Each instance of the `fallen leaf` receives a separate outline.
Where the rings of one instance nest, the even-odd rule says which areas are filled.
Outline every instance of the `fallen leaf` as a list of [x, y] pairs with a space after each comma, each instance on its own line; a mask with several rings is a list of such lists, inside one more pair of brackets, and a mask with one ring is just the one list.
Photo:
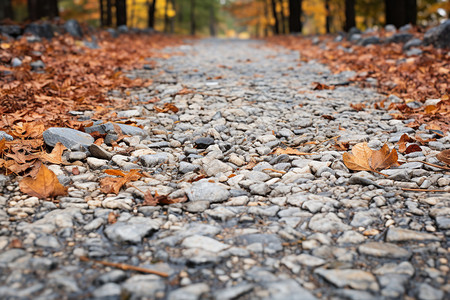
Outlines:
[[144, 201], [142, 205], [146, 206], [167, 205], [177, 203], [181, 203], [187, 201], [187, 197], [185, 196], [178, 198], [168, 198], [167, 196], [163, 195], [161, 196], [156, 193], [155, 192], [155, 196], [152, 195], [150, 190], [148, 190], [144, 195]]
[[450, 165], [450, 150], [448, 149], [442, 151], [436, 155], [436, 158], [441, 161], [448, 165]]
[[111, 193], [118, 194], [123, 185], [124, 185], [128, 182], [137, 180], [144, 176], [136, 169], [131, 170], [127, 174], [119, 170], [108, 169], [104, 171], [104, 172], [110, 175], [121, 176], [119, 177], [105, 177], [100, 180], [100, 188], [101, 192], [107, 194]]
[[109, 224], [113, 224], [117, 222], [117, 219], [118, 215], [116, 213], [112, 212], [111, 211], [108, 215], [107, 219], [108, 223]]
[[271, 152], [273, 153], [270, 154], [279, 155], [283, 154], [292, 155], [312, 155], [311, 153], [301, 152], [299, 150], [289, 147], [285, 148], [287, 149], [278, 148]]
[[407, 154], [415, 152], [421, 152], [422, 150], [420, 146], [416, 144], [412, 144], [410, 145], [405, 149], [405, 153]]
[[357, 111], [361, 111], [367, 106], [363, 103], [359, 103], [355, 104], [351, 103], [350, 106], [352, 108]]
[[364, 171], [368, 171], [372, 170], [371, 165], [370, 167], [369, 160], [372, 155], [373, 151], [368, 145], [365, 141], [364, 143], [359, 143], [354, 146], [351, 151], [352, 153], [345, 152], [343, 155], [343, 159], [344, 163], [349, 169], [353, 170]]
[[390, 150], [388, 145], [384, 144], [382, 148], [380, 150], [374, 151], [373, 151], [371, 156], [370, 159], [370, 165], [372, 169], [377, 170], [381, 170], [386, 169], [397, 163], [398, 159], [398, 155], [396, 150], [394, 149]]
[[62, 157], [63, 151], [67, 149], [62, 143], [58, 142], [55, 146], [50, 154], [46, 152], [42, 152], [39, 154], [39, 158], [44, 162], [48, 162], [52, 164], [62, 164]]
[[55, 174], [44, 165], [41, 165], [35, 179], [27, 177], [22, 179], [19, 184], [20, 189], [23, 193], [40, 198], [53, 198], [57, 196], [63, 196], [67, 194], [67, 188], [60, 184]]

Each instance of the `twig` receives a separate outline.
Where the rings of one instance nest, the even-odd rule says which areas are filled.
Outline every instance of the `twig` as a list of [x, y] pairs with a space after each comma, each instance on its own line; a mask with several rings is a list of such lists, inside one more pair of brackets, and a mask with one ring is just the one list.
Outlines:
[[170, 276], [167, 273], [140, 267], [135, 266], [123, 263], [116, 263], [104, 261], [94, 260], [89, 258], [85, 256], [81, 256], [80, 259], [81, 261], [92, 262], [106, 266], [117, 268], [125, 271], [130, 270], [145, 273], [154, 274], [162, 277], [166, 277]]
[[422, 161], [421, 162], [423, 163], [434, 167], [439, 168], [446, 170], [450, 170], [450, 168], [448, 167], [438, 165]]
[[419, 188], [403, 188], [401, 189], [405, 191], [409, 191], [426, 192], [446, 192], [446, 190], [442, 190], [434, 189], [431, 190]]
[[387, 177], [389, 177], [389, 175], [385, 174], [375, 170], [371, 169], [370, 171], [371, 171], [384, 176]]

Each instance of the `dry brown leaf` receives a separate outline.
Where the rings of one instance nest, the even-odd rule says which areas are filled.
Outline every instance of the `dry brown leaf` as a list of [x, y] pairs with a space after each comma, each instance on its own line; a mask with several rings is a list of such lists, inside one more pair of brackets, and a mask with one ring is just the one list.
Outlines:
[[67, 188], [60, 184], [55, 174], [44, 165], [41, 166], [39, 170], [35, 179], [27, 177], [22, 179], [19, 184], [20, 189], [23, 193], [40, 198], [53, 198], [57, 196], [63, 196], [67, 194]]
[[447, 149], [442, 151], [436, 155], [436, 158], [441, 161], [448, 165], [450, 165], [450, 149]]
[[381, 170], [386, 169], [392, 166], [397, 164], [398, 158], [397, 151], [394, 149], [390, 150], [387, 144], [384, 144], [382, 148], [380, 150], [374, 151], [373, 151], [371, 156], [370, 159], [370, 165], [372, 169], [377, 170]]
[[349, 169], [353, 170], [364, 171], [368, 171], [372, 170], [371, 165], [370, 167], [369, 160], [372, 155], [373, 151], [368, 145], [365, 141], [364, 143], [359, 143], [355, 145], [352, 149], [351, 154], [347, 152], [343, 154], [343, 159], [344, 163]]
[[142, 205], [146, 206], [167, 205], [177, 203], [181, 203], [187, 201], [187, 197], [185, 196], [184, 196], [180, 198], [168, 198], [167, 196], [163, 195], [161, 196], [156, 193], [155, 192], [155, 196], [152, 195], [150, 190], [148, 190], [144, 195], [144, 201]]
[[39, 154], [39, 158], [44, 162], [48, 162], [52, 164], [62, 164], [62, 156], [63, 152], [67, 149], [62, 143], [58, 142], [55, 146], [50, 154], [43, 152]]
[[408, 154], [414, 152], [421, 152], [422, 150], [420, 146], [416, 144], [412, 144], [410, 145], [405, 149], [405, 153]]
[[108, 173], [106, 174], [120, 176], [122, 177], [105, 177], [100, 180], [100, 184], [101, 192], [107, 194], [111, 193], [118, 194], [123, 185], [124, 185], [128, 182], [137, 180], [143, 176], [138, 170], [134, 169], [127, 173], [125, 173], [119, 170], [108, 169], [103, 172]]
[[285, 148], [287, 149], [278, 148], [274, 150], [271, 154], [278, 155], [284, 154], [291, 155], [312, 155], [311, 153], [301, 152], [299, 150], [289, 147]]

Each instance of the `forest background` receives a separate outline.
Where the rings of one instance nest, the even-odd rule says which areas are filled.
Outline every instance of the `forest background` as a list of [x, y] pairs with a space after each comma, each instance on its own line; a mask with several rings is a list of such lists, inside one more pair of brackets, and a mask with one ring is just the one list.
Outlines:
[[5, 24], [16, 22], [22, 23], [42, 19], [52, 19], [56, 17], [67, 20], [73, 18], [95, 27], [117, 27], [123, 25], [133, 28], [149, 28], [168, 33], [248, 38], [292, 33], [313, 34], [335, 33], [350, 30], [353, 26], [363, 30], [392, 24], [398, 27], [407, 24], [424, 26], [435, 25], [450, 16], [450, 0], [0, 0], [0, 21]]

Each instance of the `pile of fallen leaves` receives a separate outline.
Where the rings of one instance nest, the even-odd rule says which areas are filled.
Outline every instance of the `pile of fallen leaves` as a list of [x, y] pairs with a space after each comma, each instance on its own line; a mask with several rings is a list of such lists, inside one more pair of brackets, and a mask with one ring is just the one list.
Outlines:
[[[154, 50], [179, 43], [179, 39], [162, 35], [125, 34], [114, 40], [105, 32], [96, 34], [95, 42], [98, 47], [92, 47], [92, 41], [88, 42], [77, 40], [67, 35], [59, 35], [50, 40], [44, 39], [40, 42], [30, 43], [24, 37], [18, 40], [2, 41], [0, 35], [0, 129], [13, 137], [14, 141], [0, 140], [0, 173], [20, 175], [24, 177], [19, 184], [22, 192], [41, 198], [50, 198], [66, 194], [67, 190], [58, 181], [55, 174], [43, 164], [65, 164], [62, 155], [65, 148], [62, 144], [58, 144], [48, 153], [41, 134], [48, 128], [54, 126], [66, 127], [81, 130], [93, 122], [79, 122], [69, 111], [92, 111], [93, 119], [106, 119], [110, 122], [116, 118], [114, 111], [129, 104], [127, 89], [151, 85], [151, 80], [131, 79], [125, 76], [126, 72], [135, 68], [142, 68], [144, 64], [151, 65], [147, 58], [158, 57], [163, 55]], [[122, 185], [131, 180], [135, 180], [139, 173], [135, 172], [124, 177], [126, 181], [117, 181], [108, 192], [118, 192]], [[107, 93], [112, 90], [123, 91], [124, 100], [108, 98]], [[31, 63], [40, 59], [46, 66], [42, 69], [32, 69]], [[11, 67], [12, 58], [19, 58], [22, 62], [21, 67]]]
[[[112, 101], [105, 96], [107, 92], [114, 89], [122, 90], [129, 88], [149, 85], [152, 81], [139, 79], [132, 80], [124, 76], [124, 72], [136, 68], [140, 68], [145, 64], [152, 64], [145, 59], [160, 55], [155, 50], [171, 44], [180, 43], [178, 39], [160, 35], [142, 35], [132, 34], [122, 35], [116, 39], [111, 38], [107, 33], [100, 33], [96, 39], [99, 48], [93, 49], [87, 46], [93, 44], [77, 40], [67, 35], [57, 36], [50, 41], [45, 39], [41, 42], [31, 43], [24, 38], [10, 42], [4, 42], [0, 44], [0, 128], [11, 129], [14, 124], [20, 122], [42, 122], [45, 127], [54, 126], [63, 126], [74, 127], [73, 118], [68, 112], [78, 110], [83, 111], [92, 109], [98, 116], [105, 115], [109, 108], [125, 106], [126, 102]], [[45, 65], [44, 70], [33, 70], [30, 63], [40, 59]], [[9, 64], [13, 58], [19, 58], [23, 61], [21, 67], [13, 67]]]
[[[309, 38], [293, 36], [270, 37], [268, 42], [300, 51], [302, 61], [316, 60], [329, 66], [336, 73], [349, 70], [357, 72], [357, 76], [351, 80], [363, 85], [368, 85], [367, 78], [376, 79], [378, 90], [387, 95], [395, 95], [403, 99], [405, 103], [395, 104], [384, 107], [384, 102], [376, 104], [376, 108], [400, 111], [393, 116], [398, 119], [415, 118], [417, 124], [433, 124], [433, 128], [445, 132], [450, 129], [450, 103], [449, 99], [450, 91], [450, 53], [444, 49], [437, 49], [432, 46], [421, 46], [422, 54], [417, 56], [407, 56], [402, 49], [403, 44], [380, 44], [365, 46], [360, 46], [348, 41], [335, 42], [331, 36], [320, 36], [320, 43], [315, 43]], [[440, 99], [439, 103], [418, 107], [408, 104], [415, 101], [422, 103], [429, 99]], [[380, 32], [381, 37], [387, 37], [393, 33]], [[356, 104], [359, 111], [365, 108], [362, 104]], [[416, 37], [421, 37], [421, 33], [415, 32]], [[325, 88], [319, 84], [316, 89]]]

